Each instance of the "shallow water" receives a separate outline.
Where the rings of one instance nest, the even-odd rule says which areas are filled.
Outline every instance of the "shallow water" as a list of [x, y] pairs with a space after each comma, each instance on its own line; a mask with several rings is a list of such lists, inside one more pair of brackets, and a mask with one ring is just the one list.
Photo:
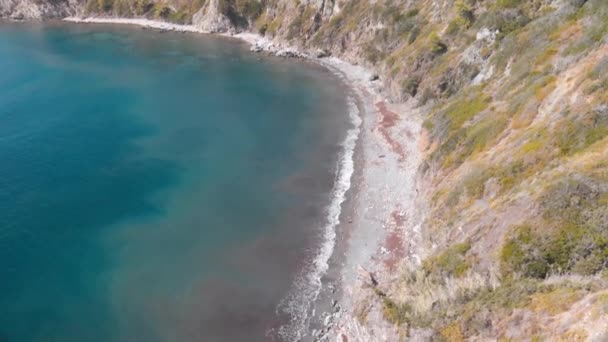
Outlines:
[[304, 63], [259, 57], [249, 53], [244, 45], [220, 38], [122, 27], [52, 24], [1, 24], [0, 29], [0, 309], [0, 341], [256, 341], [277, 340], [274, 331], [291, 318], [275, 310], [303, 266], [309, 263], [321, 241], [342, 141], [350, 125], [344, 88], [327, 70]]

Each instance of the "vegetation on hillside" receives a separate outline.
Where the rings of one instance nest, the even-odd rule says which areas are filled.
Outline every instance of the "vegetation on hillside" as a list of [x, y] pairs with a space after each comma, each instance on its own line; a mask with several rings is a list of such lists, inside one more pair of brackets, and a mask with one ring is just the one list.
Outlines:
[[[219, 0], [219, 8], [237, 27], [249, 28], [267, 36], [282, 38], [306, 47], [326, 49], [377, 70], [393, 98], [414, 101], [424, 108], [424, 128], [430, 141], [420, 173], [430, 204], [423, 230], [436, 249], [418, 267], [408, 265], [394, 285], [374, 293], [382, 303], [384, 317], [404, 331], [404, 337], [417, 329], [428, 330], [437, 340], [458, 341], [473, 337], [483, 339], [510, 337], [506, 327], [522, 317], [537, 323], [573, 309], [575, 303], [591, 297], [599, 315], [608, 315], [608, 271], [608, 34], [608, 3], [604, 0], [459, 0], [453, 1], [343, 0], [323, 2], [324, 8], [313, 2], [273, 0]], [[185, 23], [205, 4], [205, 0], [88, 0], [87, 9], [90, 13], [143, 16]], [[521, 333], [532, 339], [542, 340], [548, 332], [537, 327]], [[567, 341], [585, 337], [585, 331], [566, 331], [558, 337]]]

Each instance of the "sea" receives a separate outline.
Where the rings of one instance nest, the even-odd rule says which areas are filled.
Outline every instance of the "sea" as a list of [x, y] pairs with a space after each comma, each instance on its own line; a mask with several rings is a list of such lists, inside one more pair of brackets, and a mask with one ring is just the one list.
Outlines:
[[350, 90], [336, 73], [310, 62], [252, 54], [244, 43], [224, 37], [144, 29], [140, 27], [46, 22], [21, 23], [1, 22], [0, 27], [0, 342], [60, 341], [79, 342], [295, 341], [303, 336], [336, 238], [334, 231], [352, 172], [352, 153], [360, 123]]

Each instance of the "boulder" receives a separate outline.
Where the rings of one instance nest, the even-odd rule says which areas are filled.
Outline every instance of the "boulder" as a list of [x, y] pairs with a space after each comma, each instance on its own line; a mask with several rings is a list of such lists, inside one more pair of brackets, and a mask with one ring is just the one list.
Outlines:
[[326, 58], [331, 56], [331, 52], [329, 50], [325, 49], [318, 49], [315, 54], [316, 58]]

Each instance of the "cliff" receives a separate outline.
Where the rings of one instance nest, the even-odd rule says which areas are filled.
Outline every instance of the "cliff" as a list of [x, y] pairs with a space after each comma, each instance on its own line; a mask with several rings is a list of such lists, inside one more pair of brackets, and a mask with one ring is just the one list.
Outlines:
[[[54, 18], [72, 15], [140, 16], [193, 25], [208, 31], [253, 31], [277, 41], [314, 51], [323, 51], [376, 71], [387, 96], [395, 102], [407, 102], [424, 120], [420, 150], [423, 160], [417, 172], [418, 203], [422, 209], [420, 262], [403, 257], [399, 271], [384, 275], [378, 284], [368, 285], [351, 314], [356, 323], [372, 340], [525, 340], [602, 341], [608, 339], [608, 4], [605, 0], [374, 0], [264, 0], [174, 0], [155, 2], [148, 0], [33, 1], [23, 0], [0, 0], [0, 16], [19, 18]], [[399, 112], [396, 120], [406, 120], [409, 112]], [[404, 136], [388, 135], [397, 145]]]

